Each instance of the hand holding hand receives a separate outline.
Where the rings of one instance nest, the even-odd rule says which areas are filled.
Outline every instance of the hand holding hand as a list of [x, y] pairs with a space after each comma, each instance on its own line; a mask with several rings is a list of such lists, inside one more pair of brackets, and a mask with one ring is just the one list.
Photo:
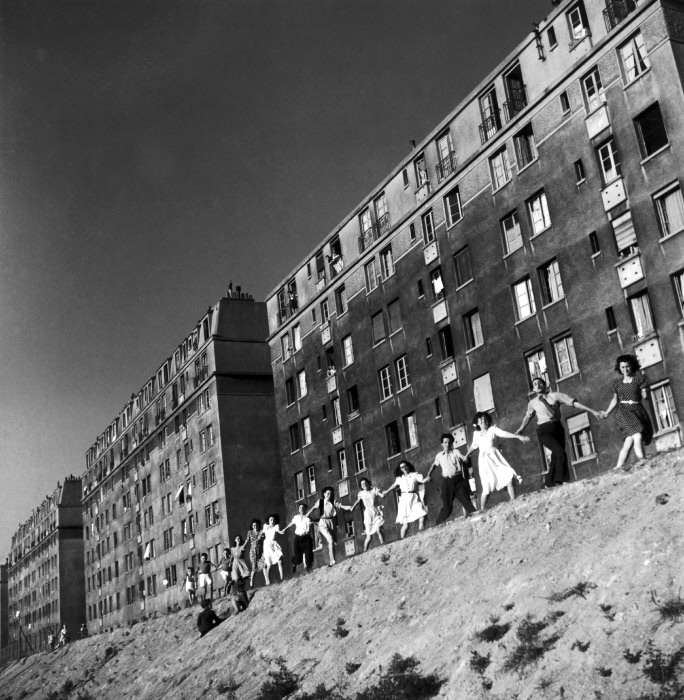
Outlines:
[[530, 442], [530, 438], [526, 436], [519, 436], [519, 440], [524, 443], [526, 443]]

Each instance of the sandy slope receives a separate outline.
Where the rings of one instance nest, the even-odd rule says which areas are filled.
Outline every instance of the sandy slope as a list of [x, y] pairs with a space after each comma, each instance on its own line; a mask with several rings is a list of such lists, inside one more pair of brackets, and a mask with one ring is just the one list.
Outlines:
[[[650, 596], [653, 589], [660, 600], [676, 598], [684, 583], [684, 454], [680, 451], [655, 458], [629, 474], [611, 472], [598, 478], [528, 495], [494, 508], [477, 521], [457, 520], [352, 558], [333, 568], [318, 570], [257, 591], [250, 609], [199, 641], [194, 626], [197, 607], [83, 641], [49, 654], [39, 654], [5, 669], [0, 675], [0, 699], [42, 698], [69, 679], [78, 685], [71, 698], [84, 689], [99, 699], [144, 698], [184, 699], [220, 697], [219, 685], [231, 679], [241, 684], [236, 697], [254, 698], [277, 657], [284, 657], [288, 667], [302, 678], [301, 688], [310, 691], [322, 681], [350, 696], [375, 681], [394, 653], [417, 657], [424, 672], [435, 672], [446, 680], [440, 697], [458, 700], [462, 698], [610, 698], [630, 698], [655, 689], [642, 673], [643, 662], [628, 664], [622, 652], [643, 650], [649, 638], [666, 653], [684, 646], [684, 622], [664, 623]], [[540, 621], [556, 610], [559, 614], [540, 637], [559, 636], [539, 661], [517, 671], [504, 671], [504, 664], [516, 645], [518, 624], [528, 615]], [[512, 627], [502, 639], [492, 643], [475, 641], [474, 634], [489, 625], [492, 616]], [[483, 678], [492, 684], [488, 691], [469, 663], [473, 650], [491, 659]], [[580, 583], [587, 583], [584, 597], [575, 595], [555, 604], [548, 598]], [[655, 502], [659, 494], [669, 494], [665, 504]], [[216, 610], [223, 615], [227, 606], [220, 600]], [[348, 663], [359, 664], [358, 670], [348, 674]]]

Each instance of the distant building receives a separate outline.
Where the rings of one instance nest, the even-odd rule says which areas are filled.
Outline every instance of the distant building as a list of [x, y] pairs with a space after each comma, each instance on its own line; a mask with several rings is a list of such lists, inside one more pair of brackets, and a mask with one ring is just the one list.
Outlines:
[[85, 619], [85, 606], [83, 560], [83, 532], [80, 479], [69, 475], [51, 496], [47, 496], [12, 536], [10, 556], [7, 569], [8, 639], [8, 657], [15, 658], [44, 649], [49, 632], [56, 634], [65, 623], [72, 639]]
[[[0, 564], [0, 650], [5, 650], [9, 642], [9, 635], [8, 622], [9, 618], [8, 611], [8, 563]], [[2, 651], [0, 651], [0, 658], [2, 658]]]
[[254, 516], [263, 520], [270, 511], [282, 511], [282, 491], [277, 443], [272, 379], [268, 352], [266, 308], [238, 289], [209, 308], [194, 328], [139, 392], [135, 394], [86, 454], [86, 471], [83, 475], [85, 552], [86, 607], [88, 631], [92, 634], [172, 610], [187, 599], [180, 587], [187, 566], [196, 566], [203, 551], [215, 562], [237, 534], [245, 535]]
[[[684, 63], [684, 4], [665, 0], [567, 0], [550, 4], [548, 16], [284, 279], [267, 300], [286, 506], [291, 514], [299, 502], [312, 505], [321, 487], [330, 484], [342, 498], [356, 493], [360, 475], [383, 487], [392, 483], [394, 470], [403, 457], [425, 472], [439, 447], [439, 434], [450, 430], [461, 448], [472, 439], [471, 418], [476, 410], [491, 412], [501, 427], [517, 430], [525, 410], [534, 375], [544, 375], [552, 386], [600, 409], [609, 405], [615, 357], [634, 352], [647, 374], [656, 433], [651, 451], [682, 445], [677, 408], [684, 406], [684, 196], [684, 109], [682, 70]], [[592, 476], [613, 466], [622, 440], [612, 420], [597, 422], [583, 411], [565, 408], [573, 478]], [[524, 476], [523, 489], [539, 489], [547, 463], [535, 440], [528, 446], [506, 442], [506, 456]], [[346, 552], [358, 551], [362, 519], [345, 515]], [[427, 489], [431, 521], [440, 507], [437, 483]], [[387, 504], [388, 534], [394, 534], [395, 503]]]

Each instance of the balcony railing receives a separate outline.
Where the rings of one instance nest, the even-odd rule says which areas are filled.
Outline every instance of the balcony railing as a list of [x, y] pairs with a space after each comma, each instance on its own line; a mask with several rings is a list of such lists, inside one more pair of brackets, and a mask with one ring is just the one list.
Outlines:
[[455, 172], [456, 166], [456, 159], [455, 155], [452, 151], [448, 156], [439, 162], [437, 168], [438, 177], [440, 181], [444, 179], [450, 175]]
[[359, 252], [363, 252], [367, 248], [375, 241], [389, 231], [390, 227], [389, 213], [386, 213], [375, 223], [365, 230], [359, 238], [358, 240], [359, 248]]
[[509, 100], [503, 104], [505, 121], [510, 121], [521, 112], [524, 110], [528, 103], [526, 93], [524, 87], [509, 89]]
[[501, 123], [498, 109], [495, 113], [488, 117], [481, 123], [479, 127], [481, 142], [483, 144], [495, 135], [501, 127]]
[[606, 9], [602, 10], [607, 31], [609, 32], [622, 21], [632, 12], [636, 10], [636, 0], [606, 0]]

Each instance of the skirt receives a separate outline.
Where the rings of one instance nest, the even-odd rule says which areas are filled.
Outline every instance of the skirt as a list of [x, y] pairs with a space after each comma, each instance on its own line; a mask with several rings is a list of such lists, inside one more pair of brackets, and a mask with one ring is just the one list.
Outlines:
[[478, 469], [483, 492], [486, 494], [506, 488], [517, 475], [516, 473], [497, 448], [493, 447], [480, 453], [478, 463]]
[[280, 545], [274, 541], [264, 541], [263, 558], [265, 566], [271, 566], [278, 563], [282, 558], [283, 554]]
[[[427, 510], [422, 500], [420, 492], [401, 492], [399, 500], [396, 521], [397, 524], [408, 524], [426, 516]], [[424, 487], [420, 491], [424, 492]]]

